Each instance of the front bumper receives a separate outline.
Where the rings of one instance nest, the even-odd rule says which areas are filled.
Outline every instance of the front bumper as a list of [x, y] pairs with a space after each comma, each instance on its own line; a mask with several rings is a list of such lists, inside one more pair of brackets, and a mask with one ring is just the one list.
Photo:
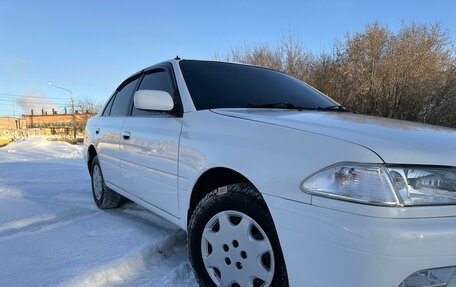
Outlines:
[[425, 269], [452, 266], [456, 266], [456, 217], [452, 216], [431, 218], [386, 218], [367, 216], [320, 206], [311, 205], [267, 195], [263, 195], [271, 212], [277, 231], [287, 266], [290, 286], [335, 287], [398, 287], [402, 281], [414, 272]]

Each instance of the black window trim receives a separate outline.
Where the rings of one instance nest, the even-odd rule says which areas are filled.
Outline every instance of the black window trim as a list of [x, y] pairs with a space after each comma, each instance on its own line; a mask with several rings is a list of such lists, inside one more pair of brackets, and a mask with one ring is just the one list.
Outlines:
[[[102, 117], [109, 117], [110, 115], [110, 111], [112, 107], [112, 104], [111, 106], [108, 113], [107, 109], [110, 105], [112, 101], [113, 102], [115, 97], [117, 94], [117, 89], [109, 98], [105, 105], [101, 114]], [[107, 112], [106, 116], [105, 113], [105, 112]]]
[[[128, 114], [125, 116], [129, 117], [132, 116], [133, 102], [133, 98], [134, 94], [138, 89], [145, 75], [151, 73], [155, 70], [164, 70], [171, 78], [174, 91], [173, 99], [175, 107], [177, 107], [174, 112], [166, 112], [170, 115], [174, 117], [183, 117], [183, 107], [181, 98], [175, 75], [173, 67], [171, 63], [167, 62], [155, 65], [142, 70], [132, 75], [123, 81], [116, 89], [107, 102], [100, 116], [107, 117], [111, 117], [111, 114], [112, 104], [109, 113], [104, 115], [111, 101], [114, 105], [114, 102], [119, 90], [129, 83], [137, 79], [139, 79], [130, 98], [129, 105]], [[113, 117], [120, 117], [119, 116], [112, 116]], [[137, 117], [142, 117], [140, 116], [134, 116]]]
[[143, 75], [142, 74], [143, 71], [139, 71], [141, 72], [138, 72], [129, 77], [121, 83], [115, 91], [114, 95], [113, 96], [113, 104], [111, 105], [111, 109], [108, 116], [113, 117], [125, 117], [130, 115], [129, 111], [126, 115], [111, 115], [112, 106], [113, 106], [115, 99], [119, 91], [123, 88], [128, 84], [136, 80], [138, 80], [138, 81], [135, 86], [133, 93], [130, 97], [129, 107], [130, 109], [131, 99], [132, 98], [134, 93], [138, 87], [139, 84], [142, 79]]
[[135, 77], [140, 73], [140, 78], [135, 88], [130, 100], [129, 108], [128, 117], [153, 117], [153, 115], [149, 116], [132, 116], [134, 93], [138, 90], [140, 86], [142, 81], [146, 75], [162, 70], [166, 72], [171, 78], [174, 94], [172, 95], [175, 107], [175, 110], [164, 113], [171, 115], [170, 116], [179, 118], [183, 117], [183, 107], [181, 98], [174, 71], [172, 64], [168, 62], [158, 64], [147, 68], [137, 73], [128, 79]]

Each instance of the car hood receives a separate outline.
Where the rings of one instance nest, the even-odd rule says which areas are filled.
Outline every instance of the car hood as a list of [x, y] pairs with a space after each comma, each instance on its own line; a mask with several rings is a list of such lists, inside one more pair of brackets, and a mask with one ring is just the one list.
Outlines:
[[214, 109], [213, 112], [223, 115], [271, 124], [322, 135], [342, 140], [363, 146], [377, 153], [385, 163], [406, 164], [424, 164], [433, 165], [456, 166], [456, 130], [442, 127], [397, 120], [340, 112], [302, 111], [275, 109]]

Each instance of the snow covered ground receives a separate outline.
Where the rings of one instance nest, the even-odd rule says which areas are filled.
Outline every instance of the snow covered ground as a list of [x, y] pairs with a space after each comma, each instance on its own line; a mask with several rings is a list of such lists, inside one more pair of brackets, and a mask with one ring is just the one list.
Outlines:
[[90, 179], [81, 155], [81, 147], [62, 142], [52, 142], [41, 138], [16, 142], [0, 149], [0, 286], [197, 286], [187, 259], [185, 233], [137, 205], [130, 203], [117, 210], [103, 211], [98, 209], [93, 202], [90, 187]]

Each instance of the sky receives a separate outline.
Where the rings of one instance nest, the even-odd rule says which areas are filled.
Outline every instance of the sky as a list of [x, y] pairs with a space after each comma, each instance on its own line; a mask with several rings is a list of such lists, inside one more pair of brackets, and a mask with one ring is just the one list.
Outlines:
[[[0, 116], [18, 115], [29, 112], [30, 107], [36, 109], [55, 107], [60, 109], [69, 104], [71, 96], [103, 102], [125, 78], [143, 68], [179, 55], [182, 58], [213, 59], [215, 55], [228, 53], [231, 49], [250, 45], [265, 44], [274, 46], [288, 33], [296, 35], [308, 51], [317, 53], [328, 50], [336, 40], [342, 39], [345, 33], [361, 32], [365, 25], [376, 21], [396, 32], [405, 23], [440, 23], [449, 32], [452, 42], [456, 37], [456, 1], [402, 0], [363, 1], [357, 0], [247, 1], [196, 1], [88, 0], [68, 1], [46, 0], [0, 0]], [[49, 82], [70, 90], [72, 94], [64, 90], [48, 85]]]

